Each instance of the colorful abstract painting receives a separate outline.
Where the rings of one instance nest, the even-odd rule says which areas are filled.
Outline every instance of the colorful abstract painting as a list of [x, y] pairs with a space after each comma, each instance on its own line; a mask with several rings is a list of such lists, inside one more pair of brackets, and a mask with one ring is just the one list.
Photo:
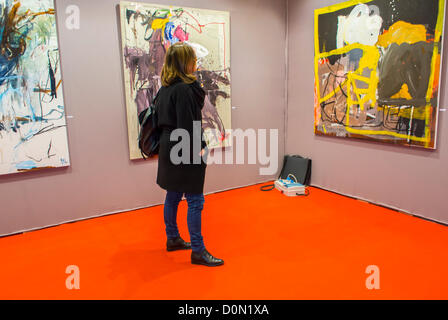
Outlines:
[[64, 105], [54, 5], [53, 0], [24, 0], [20, 1], [0, 0], [0, 35], [1, 39], [0, 48], [0, 174], [7, 174], [52, 167], [64, 167], [69, 165], [69, 156]]
[[203, 111], [203, 126], [209, 149], [230, 146], [231, 109], [230, 76], [230, 18], [228, 12], [130, 2], [121, 2], [121, 24], [124, 70], [124, 74], [130, 155], [130, 159], [138, 159], [142, 157], [138, 147], [138, 135], [139, 129], [138, 114], [147, 107], [161, 86], [160, 76], [166, 51], [171, 45], [177, 42], [185, 42], [189, 44], [195, 49], [198, 60], [198, 68], [197, 77], [207, 94]]
[[402, 145], [435, 149], [436, 145], [438, 111], [439, 82], [445, 10], [445, 0], [355, 0], [315, 10], [315, 134], [320, 135], [365, 139]]

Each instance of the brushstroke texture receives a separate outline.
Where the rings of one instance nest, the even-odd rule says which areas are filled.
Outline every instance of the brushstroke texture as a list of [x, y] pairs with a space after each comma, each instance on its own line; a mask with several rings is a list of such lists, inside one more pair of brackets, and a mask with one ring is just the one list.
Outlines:
[[[2, 155], [0, 162], [0, 174], [7, 174], [43, 168], [66, 166], [69, 162], [65, 116], [62, 93], [62, 83], [59, 65], [59, 53], [57, 43], [56, 26], [53, 1], [48, 0], [36, 1], [27, 0], [21, 1], [2, 0], [0, 5], [0, 151]], [[49, 144], [53, 151], [49, 154]]]
[[[128, 105], [128, 108], [136, 108], [137, 115], [146, 108], [161, 86], [160, 77], [166, 51], [171, 45], [177, 42], [187, 42], [195, 49], [198, 60], [197, 78], [207, 94], [203, 111], [203, 127], [206, 134], [211, 140], [210, 148], [227, 145], [227, 129], [219, 111], [230, 113], [230, 71], [226, 64], [226, 54], [219, 53], [224, 56], [224, 61], [219, 63], [215, 60], [217, 55], [209, 50], [218, 51], [223, 49], [223, 47], [205, 48], [204, 43], [213, 39], [212, 43], [224, 33], [207, 34], [207, 26], [218, 26], [211, 30], [219, 30], [221, 25], [225, 31], [225, 23], [213, 21], [210, 13], [205, 14], [207, 24], [201, 24], [201, 10], [189, 12], [194, 9], [176, 8], [167, 9], [144, 4], [124, 3], [122, 9], [123, 27], [123, 50], [125, 69], [130, 83], [126, 83], [128, 96], [132, 97], [134, 106]], [[210, 66], [219, 64], [220, 68], [210, 68]], [[203, 45], [196, 42], [203, 38]], [[224, 51], [226, 50], [226, 42], [224, 37]], [[130, 138], [130, 144], [136, 139]], [[223, 109], [222, 103], [227, 106]]]
[[373, 0], [371, 1], [350, 1], [316, 10], [315, 15], [315, 133], [321, 135], [356, 138], [413, 146], [417, 146], [431, 149], [435, 147], [437, 120], [441, 38], [443, 27], [444, 0]]

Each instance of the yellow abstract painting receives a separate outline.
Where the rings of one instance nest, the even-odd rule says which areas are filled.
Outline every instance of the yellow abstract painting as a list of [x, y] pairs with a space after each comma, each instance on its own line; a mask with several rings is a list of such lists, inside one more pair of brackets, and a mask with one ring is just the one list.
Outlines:
[[355, 0], [315, 10], [315, 99], [314, 103], [315, 115], [315, 134], [349, 138], [356, 138], [431, 149], [436, 148], [440, 72], [441, 66], [442, 40], [445, 12], [445, 0], [383, 0], [363, 1]]

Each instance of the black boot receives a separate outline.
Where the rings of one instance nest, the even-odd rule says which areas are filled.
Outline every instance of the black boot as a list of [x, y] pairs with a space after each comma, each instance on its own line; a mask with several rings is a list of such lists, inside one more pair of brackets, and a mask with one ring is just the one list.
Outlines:
[[191, 257], [191, 263], [194, 264], [209, 266], [219, 266], [224, 264], [224, 260], [216, 258], [211, 255], [205, 248], [201, 253], [192, 252]]
[[178, 237], [174, 239], [168, 239], [167, 242], [167, 251], [186, 250], [191, 249], [191, 244], [190, 242], [186, 242], [180, 237]]

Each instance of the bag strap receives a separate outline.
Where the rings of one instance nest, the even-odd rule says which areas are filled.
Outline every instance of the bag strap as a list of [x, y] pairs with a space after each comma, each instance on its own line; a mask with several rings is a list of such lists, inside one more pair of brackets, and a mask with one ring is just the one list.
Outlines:
[[265, 185], [260, 187], [260, 190], [263, 191], [270, 191], [274, 189], [275, 189], [275, 184], [268, 184], [270, 185]]
[[155, 105], [156, 100], [158, 97], [161, 90], [160, 91], [161, 87], [153, 98], [152, 101], [152, 103], [150, 104]]
[[[271, 191], [275, 189], [275, 184], [269, 184], [267, 185], [261, 186], [260, 189], [262, 191]], [[282, 173], [281, 172], [279, 176], [278, 176], [277, 180], [280, 179]], [[284, 162], [286, 161], [285, 159]], [[283, 172], [283, 167], [282, 170]]]

